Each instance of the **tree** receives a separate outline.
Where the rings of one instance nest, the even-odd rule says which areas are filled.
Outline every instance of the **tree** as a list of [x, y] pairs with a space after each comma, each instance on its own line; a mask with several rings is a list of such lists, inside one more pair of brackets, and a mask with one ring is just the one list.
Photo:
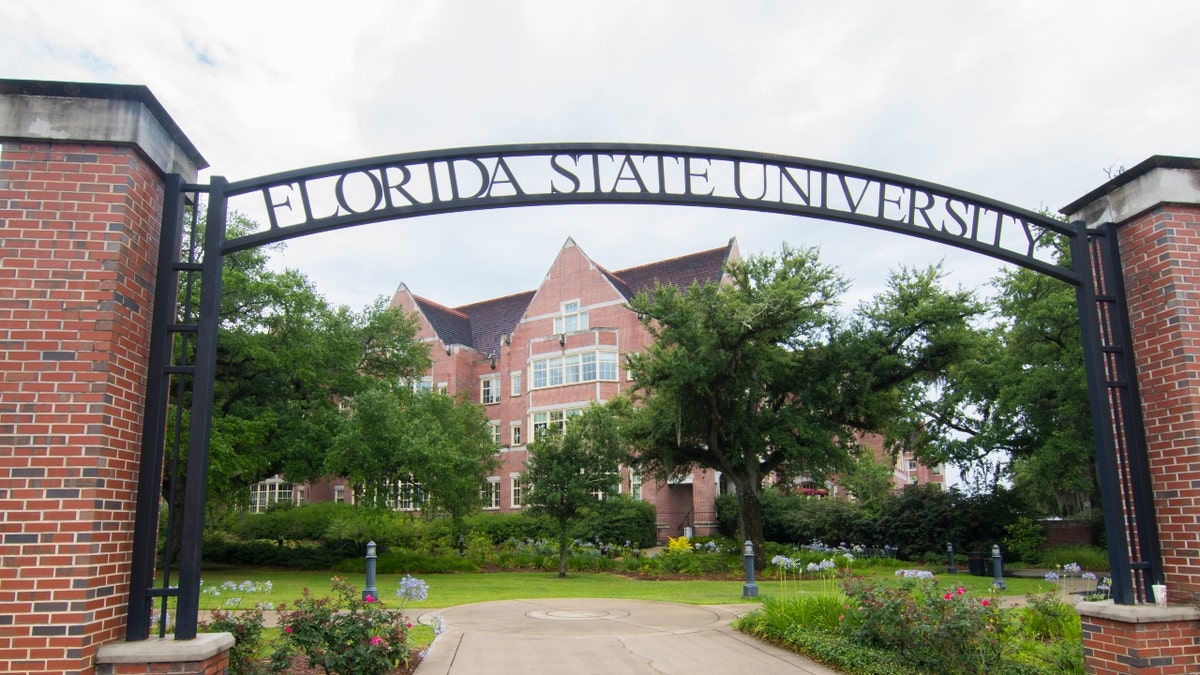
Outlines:
[[877, 511], [892, 490], [894, 471], [891, 464], [877, 460], [869, 448], [861, 448], [854, 455], [847, 469], [838, 474], [837, 483], [850, 494], [865, 508], [873, 512]]
[[[416, 340], [417, 324], [397, 309], [388, 309], [382, 297], [359, 312], [344, 306], [331, 307], [302, 274], [294, 270], [273, 271], [268, 260], [276, 245], [242, 251], [228, 256], [223, 265], [210, 455], [209, 496], [212, 503], [236, 503], [246, 499], [246, 487], [279, 472], [296, 481], [324, 476], [325, 456], [347, 420], [343, 404], [383, 381], [395, 382], [425, 371], [429, 364], [428, 347]], [[245, 217], [234, 214], [228, 226], [232, 235], [260, 229]], [[181, 288], [181, 306], [194, 305], [198, 295]]]
[[734, 485], [739, 503], [739, 537], [754, 541], [758, 565], [764, 562], [760, 489], [771, 474], [819, 479], [848, 467], [857, 432], [882, 432], [892, 444], [924, 442], [910, 400], [922, 394], [948, 364], [964, 357], [972, 341], [969, 321], [979, 310], [970, 292], [942, 290], [940, 269], [902, 270], [892, 275], [886, 292], [845, 320], [836, 313], [837, 298], [847, 284], [832, 268], [819, 262], [817, 250], [784, 247], [778, 257], [753, 257], [727, 266], [728, 284], [694, 285], [685, 290], [662, 285], [630, 302], [655, 340], [646, 353], [630, 355], [628, 366], [635, 380], [638, 403], [627, 426], [635, 454], [631, 461], [659, 479], [684, 474], [696, 465], [717, 470]]
[[[1024, 268], [1005, 272], [993, 282], [998, 289], [993, 310], [995, 321], [982, 344], [980, 357], [952, 367], [943, 398], [927, 409], [930, 429], [940, 440], [929, 448], [932, 457], [974, 467], [994, 461], [995, 453], [1006, 455], [1008, 474], [1017, 490], [1025, 493], [1040, 510], [1053, 515], [1069, 516], [1085, 512], [1098, 495], [1095, 473], [1094, 444], [1075, 293], [1070, 285]], [[1060, 264], [1070, 266], [1069, 251], [1061, 241], [1055, 253]]]
[[568, 421], [565, 431], [553, 426], [539, 434], [528, 447], [528, 459], [523, 480], [528, 487], [525, 498], [532, 512], [548, 515], [556, 524], [559, 548], [559, 579], [567, 576], [568, 528], [584, 508], [596, 502], [598, 493], [612, 491], [624, 451], [619, 412], [622, 401], [611, 404], [617, 408], [593, 405]]
[[406, 386], [389, 384], [366, 390], [349, 404], [350, 413], [324, 464], [324, 473], [346, 476], [355, 487], [361, 504], [378, 508], [395, 508], [399, 485], [405, 484], [417, 491], [426, 515], [441, 513], [451, 518], [454, 532], [463, 533], [463, 519], [481, 506], [480, 492], [496, 463], [496, 451], [482, 407], [467, 400], [431, 391], [415, 392]]

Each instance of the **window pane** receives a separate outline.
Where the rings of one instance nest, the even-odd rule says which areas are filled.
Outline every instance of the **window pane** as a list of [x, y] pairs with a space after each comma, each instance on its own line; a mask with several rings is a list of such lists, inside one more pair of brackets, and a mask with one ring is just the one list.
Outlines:
[[548, 363], [549, 375], [549, 386], [559, 386], [563, 384], [562, 359], [560, 356], [555, 358], [549, 359]]
[[599, 379], [609, 381], [615, 381], [617, 378], [617, 354], [612, 352], [599, 352]]
[[583, 355], [582, 362], [582, 381], [592, 381], [596, 380], [596, 352], [590, 352]]
[[564, 378], [566, 383], [575, 383], [580, 381], [580, 356], [576, 354], [566, 356], [564, 360]]

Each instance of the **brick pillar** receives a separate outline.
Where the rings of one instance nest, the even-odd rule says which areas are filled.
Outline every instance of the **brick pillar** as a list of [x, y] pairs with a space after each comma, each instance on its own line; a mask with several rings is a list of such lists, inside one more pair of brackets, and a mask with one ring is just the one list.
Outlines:
[[0, 555], [0, 672], [41, 673], [92, 673], [99, 646], [124, 638], [153, 291], [165, 172], [178, 172], [192, 181], [204, 162], [144, 87], [0, 80]]
[[1109, 603], [1080, 603], [1090, 673], [1200, 673], [1200, 613], [1195, 606], [1200, 600], [1200, 159], [1154, 156], [1063, 209], [1072, 220], [1082, 220], [1091, 225], [1107, 222], [1117, 223], [1146, 436], [1147, 448], [1168, 597], [1172, 606], [1161, 608], [1150, 605], [1114, 606]]

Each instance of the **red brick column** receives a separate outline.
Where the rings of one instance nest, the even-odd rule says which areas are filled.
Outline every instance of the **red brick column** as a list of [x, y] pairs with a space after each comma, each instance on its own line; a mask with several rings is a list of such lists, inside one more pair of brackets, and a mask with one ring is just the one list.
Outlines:
[[[127, 134], [128, 114], [113, 119], [114, 128], [106, 128], [105, 110], [146, 111], [145, 103], [122, 100], [25, 95], [29, 84], [0, 81], [0, 368], [0, 673], [91, 673], [98, 647], [124, 637], [153, 290], [163, 197], [162, 166], [141, 144], [149, 137], [143, 126]], [[89, 131], [97, 128], [119, 142], [89, 140]], [[48, 82], [41, 92], [66, 93]], [[60, 140], [39, 138], [39, 129]], [[106, 91], [113, 96], [129, 88]]]
[[1105, 603], [1084, 603], [1079, 606], [1085, 622], [1085, 645], [1091, 673], [1200, 673], [1200, 613], [1193, 606], [1200, 601], [1200, 159], [1153, 157], [1116, 178], [1063, 211], [1090, 224], [1117, 223], [1140, 393], [1165, 580], [1171, 607], [1127, 606], [1109, 612]]

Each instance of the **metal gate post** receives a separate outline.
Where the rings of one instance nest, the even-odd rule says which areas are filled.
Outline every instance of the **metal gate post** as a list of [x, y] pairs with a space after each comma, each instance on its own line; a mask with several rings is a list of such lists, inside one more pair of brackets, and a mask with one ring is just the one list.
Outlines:
[[1076, 234], [1071, 241], [1072, 266], [1083, 282], [1076, 287], [1083, 351], [1096, 448], [1097, 470], [1107, 537], [1112, 578], [1111, 593], [1117, 605], [1149, 601], [1150, 585], [1162, 582], [1163, 574], [1141, 409], [1115, 225], [1111, 223], [1090, 231], [1083, 222], [1076, 222]]
[[215, 176], [210, 179], [201, 279], [201, 292], [196, 347], [195, 370], [187, 462], [187, 480], [184, 500], [178, 601], [175, 638], [185, 640], [195, 638], [197, 628], [203, 527], [207, 485], [210, 440], [221, 288], [222, 246], [225, 237], [227, 204], [224, 178]]
[[170, 375], [168, 371], [172, 344], [169, 328], [177, 300], [177, 276], [173, 266], [179, 257], [184, 210], [183, 179], [179, 174], [170, 174], [165, 178], [164, 202], [150, 343], [148, 377], [134, 529], [133, 556], [131, 567], [129, 613], [125, 639], [131, 641], [147, 639], [150, 630], [153, 598], [149, 591], [154, 584], [156, 549]]

